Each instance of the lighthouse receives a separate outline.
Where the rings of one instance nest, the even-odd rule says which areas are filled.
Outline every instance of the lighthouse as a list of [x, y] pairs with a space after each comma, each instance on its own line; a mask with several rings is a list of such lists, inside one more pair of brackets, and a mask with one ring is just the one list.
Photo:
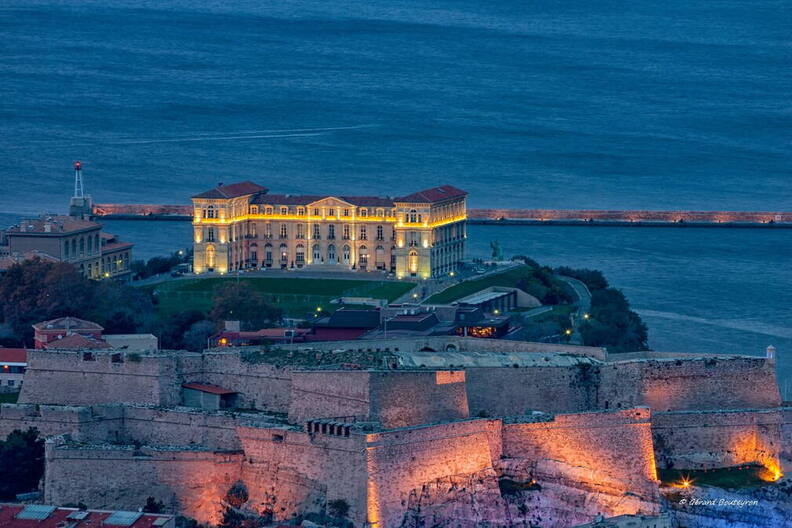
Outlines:
[[92, 215], [92, 201], [90, 195], [85, 195], [84, 192], [82, 174], [82, 165], [80, 161], [76, 161], [73, 165], [74, 171], [74, 190], [73, 195], [70, 200], [69, 211], [69, 216], [82, 219], [89, 219]]

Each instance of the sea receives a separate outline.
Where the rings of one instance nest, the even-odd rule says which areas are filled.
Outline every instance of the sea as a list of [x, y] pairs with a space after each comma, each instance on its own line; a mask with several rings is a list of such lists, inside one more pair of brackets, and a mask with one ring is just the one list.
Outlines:
[[[418, 0], [386, 1], [270, 0], [4, 0], [0, 14], [0, 226], [43, 212], [64, 212], [73, 187], [72, 162], [82, 160], [86, 192], [98, 203], [187, 203], [191, 195], [218, 184], [250, 179], [281, 193], [375, 194], [393, 196], [446, 182], [468, 190], [470, 207], [792, 211], [792, 31], [792, 12], [787, 1], [759, 0], [682, 1]], [[598, 268], [624, 293], [649, 326], [650, 346], [657, 350], [762, 354], [771, 343], [777, 348], [783, 378], [792, 375], [792, 229], [615, 228], [524, 226], [470, 226], [469, 256], [488, 257], [490, 240], [498, 240], [506, 255], [526, 254], [545, 264]], [[146, 258], [190, 245], [190, 227], [184, 222], [111, 222], [106, 227], [136, 244], [136, 256]]]

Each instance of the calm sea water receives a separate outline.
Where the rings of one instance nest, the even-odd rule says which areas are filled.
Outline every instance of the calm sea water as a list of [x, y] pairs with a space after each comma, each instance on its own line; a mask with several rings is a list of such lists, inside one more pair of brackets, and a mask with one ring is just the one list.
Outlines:
[[[792, 210], [792, 108], [789, 104], [792, 12], [785, 1], [651, 2], [464, 1], [340, 1], [81, 0], [68, 1], [6, 0], [0, 7], [0, 184], [0, 220], [5, 224], [23, 214], [64, 211], [71, 186], [71, 161], [83, 160], [87, 189], [98, 202], [185, 202], [188, 196], [217, 183], [249, 178], [280, 192], [305, 192], [398, 194], [447, 181], [470, 191], [470, 206], [675, 209]], [[507, 254], [526, 253], [545, 263], [598, 267], [625, 292], [649, 325], [654, 349], [758, 352], [771, 342], [792, 357], [792, 231], [669, 229], [513, 228], [471, 228], [471, 255], [486, 255], [489, 239], [499, 239]], [[190, 242], [185, 224], [113, 223], [109, 227], [138, 243], [138, 256], [150, 256]]]

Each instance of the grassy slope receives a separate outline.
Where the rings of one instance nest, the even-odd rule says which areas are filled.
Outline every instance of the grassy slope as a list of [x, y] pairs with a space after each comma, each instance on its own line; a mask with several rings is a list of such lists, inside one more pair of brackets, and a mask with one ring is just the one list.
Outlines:
[[522, 279], [531, 279], [531, 269], [525, 265], [519, 267], [510, 269], [503, 272], [487, 276], [479, 279], [462, 282], [430, 297], [426, 302], [430, 304], [434, 303], [439, 304], [445, 304], [475, 293], [486, 288], [493, 286], [516, 287], [517, 283]]
[[[341, 296], [351, 296], [380, 298], [392, 301], [410, 290], [415, 284], [404, 282], [350, 280], [336, 279], [271, 278], [240, 278], [239, 282], [267, 296], [274, 296], [273, 301], [289, 315], [300, 316], [321, 306], [325, 310], [330, 310], [335, 306], [329, 304], [330, 299]], [[212, 304], [212, 292], [225, 281], [235, 281], [237, 278], [208, 278], [202, 279], [171, 281], [151, 287], [159, 292], [159, 311], [164, 315], [190, 310], [208, 311]]]

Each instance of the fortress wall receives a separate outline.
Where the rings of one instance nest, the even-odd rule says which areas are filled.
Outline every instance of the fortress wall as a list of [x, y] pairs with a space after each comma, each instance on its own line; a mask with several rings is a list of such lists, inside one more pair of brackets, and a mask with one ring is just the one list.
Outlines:
[[783, 407], [779, 410], [781, 417], [781, 422], [780, 429], [782, 448], [781, 456], [787, 461], [792, 461], [792, 407]]
[[318, 371], [292, 371], [291, 392], [291, 402], [289, 406], [289, 422], [300, 424], [310, 419], [353, 417], [364, 421], [369, 419], [371, 400], [369, 387], [370, 379], [370, 371], [355, 370]]
[[101, 351], [81, 352], [30, 350], [28, 354], [28, 366], [19, 399], [19, 403], [34, 403], [70, 405], [85, 405], [109, 403], [138, 403], [167, 406], [174, 405], [180, 400], [176, 362], [174, 355], [136, 355], [137, 361], [131, 360], [128, 353], [124, 362], [114, 362], [113, 358], [119, 355]]
[[[421, 495], [425, 485], [446, 479], [450, 482], [454, 477], [466, 477], [475, 473], [495, 476], [488, 438], [488, 420], [471, 420], [430, 426], [401, 429], [366, 435], [366, 461], [369, 480], [368, 487], [368, 522], [379, 522], [378, 527], [383, 528], [399, 526], [407, 504], [414, 502], [416, 496]], [[498, 486], [494, 480], [490, 479], [491, 485]]]
[[659, 412], [668, 411], [706, 409], [757, 409], [778, 407], [781, 401], [775, 376], [775, 365], [763, 358], [741, 357], [708, 357], [686, 359], [629, 361], [609, 363], [601, 366], [601, 383], [599, 391], [599, 406], [604, 409], [627, 408], [639, 405], [646, 405]]
[[23, 404], [1, 404], [0, 409], [0, 438], [4, 438], [15, 429], [24, 430], [31, 428], [37, 429], [42, 437], [46, 437], [55, 435], [68, 434], [77, 441], [86, 442], [113, 441], [120, 439], [123, 422], [123, 410], [121, 406], [109, 405], [96, 408], [77, 406], [62, 406]]
[[339, 350], [366, 351], [388, 353], [410, 353], [428, 349], [438, 352], [448, 351], [459, 352], [488, 352], [506, 354], [515, 352], [552, 353], [561, 353], [588, 356], [601, 360], [605, 360], [606, 354], [603, 348], [560, 344], [541, 343], [495, 339], [485, 339], [469, 337], [445, 336], [427, 336], [425, 337], [391, 337], [386, 340], [378, 339], [319, 342], [314, 342], [289, 345], [281, 345], [281, 348], [296, 350], [308, 348], [319, 351], [328, 352]]
[[468, 418], [469, 414], [464, 371], [400, 371], [378, 371], [370, 373], [371, 411], [372, 418], [380, 422], [384, 428], [393, 428], [413, 426], [437, 422], [464, 419]]
[[[651, 411], [645, 407], [611, 412], [597, 412], [546, 416], [545, 420], [528, 423], [504, 423], [503, 428], [503, 452], [506, 457], [527, 459], [536, 462], [556, 461], [568, 466], [589, 469], [593, 480], [605, 480], [622, 483], [623, 488], [638, 493], [652, 494], [655, 487], [656, 478], [655, 463], [650, 425]], [[601, 479], [593, 475], [603, 475]]]
[[57, 442], [53, 439], [46, 443], [45, 503], [56, 504], [84, 502], [91, 508], [106, 509], [136, 510], [144, 505], [147, 497], [151, 496], [162, 501], [169, 510], [177, 510], [202, 522], [217, 523], [220, 519], [221, 500], [233, 483], [240, 478], [242, 458], [241, 453], [222, 453], [198, 450], [176, 450], [160, 451], [144, 448], [135, 451], [132, 447], [94, 446], [76, 446]]
[[250, 504], [262, 505], [272, 511], [278, 521], [288, 519], [295, 513], [324, 512], [327, 502], [338, 499], [346, 501], [350, 506], [350, 518], [363, 522], [366, 515], [366, 469], [364, 455], [364, 437], [358, 434], [347, 437], [322, 434], [311, 434], [287, 428], [263, 428], [241, 427], [237, 429], [247, 458], [243, 471], [243, 479], [250, 493]]
[[214, 351], [207, 351], [203, 356], [202, 373], [193, 375], [184, 381], [194, 381], [208, 383], [239, 392], [241, 397], [240, 406], [265, 410], [272, 412], [288, 412], [290, 403], [291, 383], [291, 369], [262, 363], [249, 363], [241, 360], [238, 352]]
[[125, 410], [123, 439], [127, 442], [137, 442], [148, 445], [171, 446], [186, 446], [195, 445], [210, 449], [242, 449], [237, 435], [236, 428], [241, 423], [257, 423], [261, 425], [269, 423], [269, 417], [255, 414], [218, 414], [185, 408], [167, 409], [140, 407], [127, 407]]
[[571, 366], [524, 367], [470, 367], [466, 369], [467, 392], [471, 416], [521, 416], [533, 410], [551, 412], [571, 412], [591, 410], [595, 408], [598, 376], [597, 367], [584, 364]]
[[706, 469], [732, 466], [754, 462], [778, 468], [779, 458], [783, 443], [781, 434], [783, 421], [781, 413], [776, 410], [737, 410], [733, 411], [688, 411], [652, 413], [652, 431], [657, 462], [659, 468], [694, 469]]

